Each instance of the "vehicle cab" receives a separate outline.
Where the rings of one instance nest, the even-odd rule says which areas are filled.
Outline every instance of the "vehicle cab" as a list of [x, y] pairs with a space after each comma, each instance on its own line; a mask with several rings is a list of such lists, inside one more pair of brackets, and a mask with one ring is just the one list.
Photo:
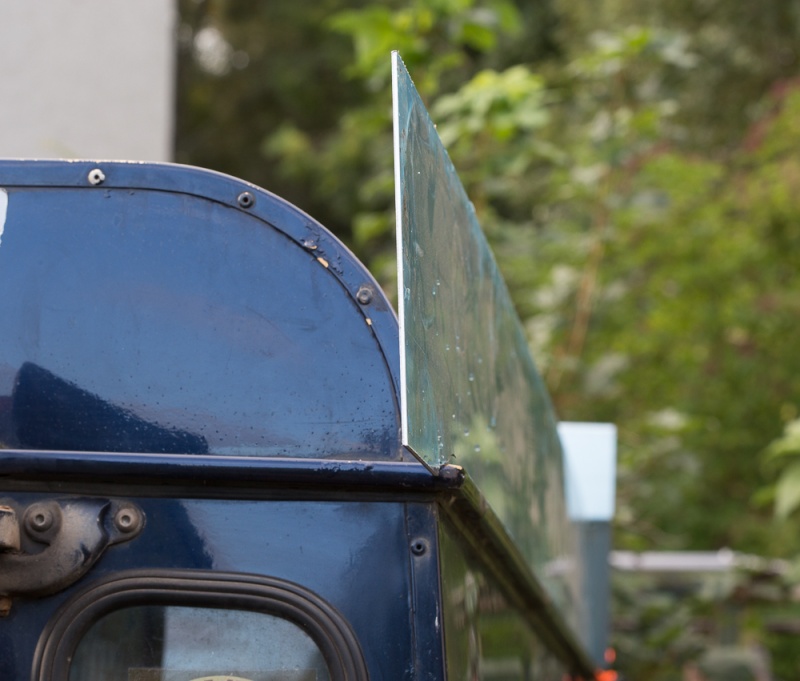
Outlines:
[[468, 288], [466, 306], [482, 307], [499, 322], [488, 341], [471, 334], [454, 300], [462, 285], [439, 280], [445, 270], [432, 265], [432, 249], [414, 216], [452, 212], [413, 185], [425, 170], [443, 198], [454, 176], [443, 164], [406, 74], [395, 64], [404, 128], [395, 132], [401, 154], [399, 206], [405, 211], [407, 235], [424, 269], [405, 263], [400, 320], [373, 277], [338, 240], [313, 218], [267, 191], [218, 173], [180, 166], [116, 162], [1, 161], [0, 179], [0, 436], [0, 678], [45, 681], [443, 681], [557, 679], [592, 675], [592, 666], [576, 635], [575, 567], [564, 511], [560, 453], [552, 409], [506, 309], [510, 305], [481, 243], [470, 229], [454, 257], [483, 289]]

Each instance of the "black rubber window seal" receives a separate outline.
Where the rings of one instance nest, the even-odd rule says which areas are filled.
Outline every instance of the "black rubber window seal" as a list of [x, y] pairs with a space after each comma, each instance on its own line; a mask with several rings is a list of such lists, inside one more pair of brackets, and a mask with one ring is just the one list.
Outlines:
[[303, 629], [318, 646], [329, 668], [330, 681], [368, 681], [368, 673], [357, 638], [344, 617], [332, 606], [316, 594], [295, 583], [280, 579], [258, 575], [192, 570], [130, 570], [116, 573], [109, 577], [94, 582], [63, 604], [44, 628], [35, 652], [31, 676], [31, 681], [68, 681], [70, 661], [78, 645], [90, 627], [102, 617], [116, 610], [139, 605], [164, 605], [244, 610], [259, 612], [284, 618]]

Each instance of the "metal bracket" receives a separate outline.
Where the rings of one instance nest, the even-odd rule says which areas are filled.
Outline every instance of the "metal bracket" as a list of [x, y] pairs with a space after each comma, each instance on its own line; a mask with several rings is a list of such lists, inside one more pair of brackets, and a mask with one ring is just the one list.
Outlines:
[[68, 498], [40, 501], [23, 508], [6, 500], [0, 502], [0, 602], [0, 615], [5, 614], [10, 606], [9, 598], [14, 596], [41, 597], [57, 592], [74, 583], [92, 567], [108, 546], [133, 539], [140, 533], [144, 525], [144, 515], [138, 507], [128, 501], [88, 498]]

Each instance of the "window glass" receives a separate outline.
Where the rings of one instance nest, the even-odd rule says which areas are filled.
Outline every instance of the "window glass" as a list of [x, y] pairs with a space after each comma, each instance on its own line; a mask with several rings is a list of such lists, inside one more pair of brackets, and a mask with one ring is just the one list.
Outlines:
[[127, 608], [112, 612], [95, 623], [78, 645], [69, 673], [69, 681], [331, 681], [320, 649], [298, 625], [278, 617], [250, 611], [148, 605]]

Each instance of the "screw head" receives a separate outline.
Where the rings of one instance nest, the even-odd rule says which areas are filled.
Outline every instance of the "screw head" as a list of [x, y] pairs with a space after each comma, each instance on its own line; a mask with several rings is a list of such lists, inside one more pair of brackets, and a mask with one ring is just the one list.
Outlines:
[[247, 209], [253, 206], [255, 202], [255, 198], [252, 193], [245, 191], [238, 195], [237, 200], [240, 207]]
[[356, 294], [356, 298], [360, 304], [364, 305], [368, 305], [372, 301], [373, 297], [373, 292], [371, 288], [367, 286], [361, 286], [358, 290]]
[[89, 183], [94, 186], [97, 186], [101, 184], [105, 181], [106, 177], [103, 171], [99, 168], [95, 168], [89, 172], [87, 178]]

